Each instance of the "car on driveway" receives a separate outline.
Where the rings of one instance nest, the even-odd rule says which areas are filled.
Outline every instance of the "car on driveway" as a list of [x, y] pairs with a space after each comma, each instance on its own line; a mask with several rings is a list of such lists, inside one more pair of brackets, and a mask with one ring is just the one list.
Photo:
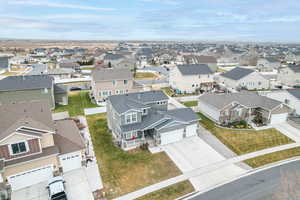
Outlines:
[[65, 184], [64, 186], [65, 181], [64, 181], [63, 177], [59, 176], [51, 178], [48, 182], [48, 186], [47, 187], [49, 194], [49, 200], [67, 200], [67, 196], [65, 190]]

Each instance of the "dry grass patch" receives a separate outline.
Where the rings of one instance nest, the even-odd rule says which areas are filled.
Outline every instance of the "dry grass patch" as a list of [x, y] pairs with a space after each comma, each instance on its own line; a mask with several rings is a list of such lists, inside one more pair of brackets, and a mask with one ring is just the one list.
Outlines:
[[194, 187], [192, 185], [189, 181], [183, 181], [162, 189], [152, 193], [146, 195], [137, 199], [138, 200], [173, 200], [180, 197], [190, 193], [194, 191]]
[[105, 193], [109, 199], [122, 195], [161, 181], [174, 177], [181, 174], [180, 170], [175, 165], [164, 152], [156, 154], [152, 154], [147, 151], [126, 152], [115, 146], [112, 141], [112, 137], [108, 130], [106, 122], [106, 117], [104, 114], [87, 116], [87, 118], [96, 156], [100, 164], [100, 172], [103, 180]]
[[276, 152], [271, 153], [260, 156], [250, 159], [243, 161], [246, 163], [250, 166], [254, 168], [260, 167], [265, 165], [283, 160], [298, 156], [300, 156], [300, 147], [295, 147], [297, 148], [293, 148]]
[[136, 73], [135, 74], [135, 79], [156, 79], [158, 76], [153, 73], [147, 72], [138, 72]]
[[212, 121], [202, 114], [198, 113], [202, 119], [200, 123], [203, 127], [207, 129], [214, 135], [224, 144], [237, 154], [240, 155], [261, 150], [264, 149], [273, 147], [286, 144], [293, 143], [294, 141], [275, 129], [271, 128], [271, 129], [262, 130], [258, 131], [254, 130], [233, 130], [217, 127]]

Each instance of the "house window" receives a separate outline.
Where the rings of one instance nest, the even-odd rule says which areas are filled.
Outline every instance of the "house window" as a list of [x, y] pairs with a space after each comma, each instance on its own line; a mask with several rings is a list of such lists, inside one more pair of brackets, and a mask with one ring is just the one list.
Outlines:
[[128, 114], [125, 116], [126, 124], [134, 123], [137, 122], [137, 113], [131, 113], [129, 114]]
[[143, 115], [146, 115], [147, 113], [147, 109], [143, 109]]
[[192, 88], [193, 87], [196, 85], [192, 84]]
[[112, 81], [114, 86], [116, 85], [116, 81], [114, 80]]
[[127, 80], [124, 80], [124, 85], [125, 85], [129, 82]]
[[24, 142], [18, 142], [20, 143], [11, 144], [11, 150], [12, 154], [18, 154], [27, 152], [27, 150], [26, 143]]
[[135, 131], [131, 132], [125, 133], [125, 139], [130, 140], [128, 139], [133, 139], [137, 138], [137, 133], [138, 132]]

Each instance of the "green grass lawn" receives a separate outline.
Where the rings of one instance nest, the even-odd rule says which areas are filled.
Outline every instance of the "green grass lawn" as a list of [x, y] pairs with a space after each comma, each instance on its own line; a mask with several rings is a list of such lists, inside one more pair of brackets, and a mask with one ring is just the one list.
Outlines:
[[188, 102], [183, 102], [183, 104], [187, 107], [194, 107], [198, 105], [198, 101], [186, 101]]
[[135, 77], [133, 78], [138, 79], [153, 79], [157, 78], [157, 75], [153, 74], [155, 73], [145, 72], [137, 72], [136, 74], [135, 72]]
[[250, 166], [254, 168], [260, 167], [264, 165], [287, 159], [290, 158], [300, 156], [300, 147], [295, 147], [297, 148], [293, 148], [276, 152], [267, 154], [250, 159], [243, 161], [246, 163]]
[[75, 116], [84, 115], [84, 108], [90, 108], [97, 107], [97, 105], [92, 103], [89, 97], [88, 91], [72, 91], [74, 92], [69, 92], [69, 100], [68, 105], [64, 106], [60, 105], [56, 105], [54, 112], [61, 112], [68, 111], [70, 116], [72, 117]]
[[181, 197], [194, 191], [194, 189], [192, 185], [189, 181], [183, 181], [162, 189], [152, 193], [146, 195], [137, 199], [138, 200], [173, 200], [177, 198]]
[[133, 152], [127, 152], [115, 146], [112, 141], [112, 137], [107, 128], [106, 115], [104, 114], [99, 114], [97, 115], [93, 115], [87, 116], [88, 123], [96, 156], [99, 163], [99, 168], [102, 178], [104, 186], [104, 192], [106, 193], [106, 197], [110, 199], [136, 190], [155, 183], [180, 175], [180, 171], [168, 156], [163, 152], [155, 154], [151, 154], [150, 152], [141, 150]]
[[294, 141], [273, 128], [264, 130], [257, 131], [253, 130], [233, 130], [222, 128], [215, 126], [214, 122], [209, 119], [201, 113], [198, 113], [201, 118], [200, 124], [214, 135], [224, 144], [237, 154], [240, 155], [268, 148], [295, 142]]
[[171, 96], [175, 94], [174, 90], [171, 89], [171, 88], [165, 87], [167, 88], [161, 88], [162, 91], [166, 93], [164, 94], [168, 94], [166, 95]]

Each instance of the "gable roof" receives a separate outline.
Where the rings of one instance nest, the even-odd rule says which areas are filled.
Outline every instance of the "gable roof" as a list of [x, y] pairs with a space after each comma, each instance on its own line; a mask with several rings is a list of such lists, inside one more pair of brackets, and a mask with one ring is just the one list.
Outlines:
[[186, 64], [184, 65], [177, 65], [177, 67], [179, 71], [182, 75], [194, 75], [209, 74], [213, 74], [212, 70], [209, 68], [207, 64]]
[[211, 56], [206, 56], [200, 55], [202, 56], [196, 56], [197, 62], [200, 63], [217, 63], [217, 59], [215, 57]]
[[219, 110], [223, 109], [224, 107], [234, 102], [238, 102], [240, 104], [245, 105], [243, 106], [254, 108], [259, 107], [271, 110], [282, 104], [282, 103], [276, 100], [263, 96], [261, 96], [253, 92], [240, 92], [242, 93], [237, 93], [217, 94], [207, 94], [200, 97], [199, 100], [204, 102], [218, 109]]
[[85, 145], [83, 139], [80, 134], [79, 130], [73, 120], [59, 120], [57, 121], [56, 122], [56, 134], [54, 134], [54, 137], [55, 145], [57, 145], [60, 151], [60, 154], [64, 154], [81, 150], [85, 148]]
[[244, 77], [254, 72], [254, 70], [250, 69], [243, 68], [239, 67], [237, 67], [228, 72], [226, 72], [222, 74], [221, 75], [221, 76], [234, 80], [239, 80]]
[[47, 88], [51, 88], [53, 84], [53, 78], [49, 76], [45, 75], [31, 75], [29, 76], [10, 76], [0, 80], [0, 91], [8, 91], [23, 90], [42, 89]]
[[125, 58], [126, 57], [120, 54], [107, 53], [104, 57], [104, 60], [116, 60]]
[[119, 113], [123, 113], [129, 110], [134, 109], [138, 109], [145, 108], [149, 107], [145, 104], [159, 101], [168, 100], [168, 96], [166, 96], [164, 92], [160, 91], [145, 91], [147, 92], [127, 93], [129, 94], [119, 95], [113, 95], [108, 97], [108, 98], [115, 110]]
[[289, 93], [299, 100], [300, 100], [300, 89], [290, 89], [292, 90], [287, 90], [288, 94]]
[[277, 62], [281, 62], [279, 60], [273, 57], [266, 57], [265, 59], [269, 62], [273, 63]]
[[14, 104], [2, 105], [0, 107], [0, 116], [6, 116], [1, 118], [0, 123], [0, 140], [5, 138], [14, 132], [21, 127], [28, 127], [36, 129], [39, 129], [47, 131], [54, 132], [55, 130], [54, 122], [53, 122], [49, 104], [46, 102], [38, 101], [30, 102]]
[[106, 68], [96, 68], [92, 73], [92, 77], [94, 81], [103, 81], [120, 80], [132, 80], [133, 78], [132, 71], [131, 73], [130, 69], [122, 68], [124, 69]]

